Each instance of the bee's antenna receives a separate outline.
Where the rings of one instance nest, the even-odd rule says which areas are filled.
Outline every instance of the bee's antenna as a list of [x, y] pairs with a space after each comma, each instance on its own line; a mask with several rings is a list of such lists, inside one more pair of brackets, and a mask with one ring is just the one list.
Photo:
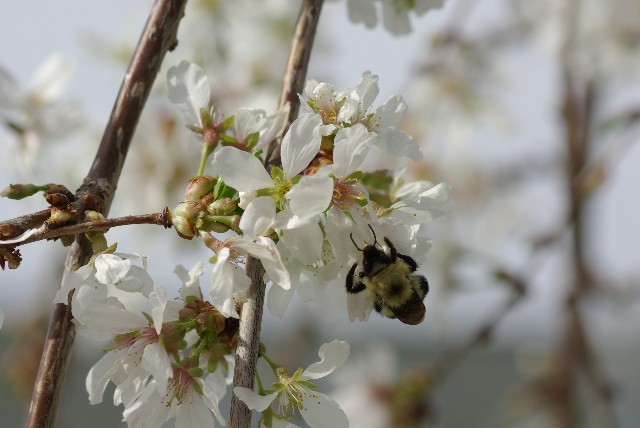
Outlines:
[[374, 247], [376, 243], [377, 245], [377, 238], [374, 230], [370, 224], [368, 225], [370, 229], [372, 232], [374, 239]]
[[350, 236], [350, 238], [352, 242], [357, 249], [358, 250], [362, 252], [363, 251], [362, 249], [358, 247], [353, 238], [353, 233], [351, 233]]

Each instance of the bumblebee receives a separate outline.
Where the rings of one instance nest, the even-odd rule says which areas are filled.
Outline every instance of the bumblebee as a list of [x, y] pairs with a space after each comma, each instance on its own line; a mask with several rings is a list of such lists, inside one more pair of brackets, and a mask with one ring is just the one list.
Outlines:
[[411, 257], [398, 253], [391, 241], [386, 237], [383, 237], [389, 252], [385, 252], [378, 243], [373, 228], [369, 226], [373, 234], [374, 240], [373, 244], [366, 243], [362, 249], [358, 247], [353, 238], [353, 233], [350, 237], [355, 247], [363, 254], [361, 267], [356, 262], [351, 268], [346, 279], [346, 292], [356, 294], [366, 290], [366, 294], [374, 303], [374, 309], [383, 316], [390, 318], [396, 318], [406, 324], [415, 325], [419, 324], [424, 320], [425, 308], [423, 301], [429, 290], [428, 280], [416, 272], [418, 265]]

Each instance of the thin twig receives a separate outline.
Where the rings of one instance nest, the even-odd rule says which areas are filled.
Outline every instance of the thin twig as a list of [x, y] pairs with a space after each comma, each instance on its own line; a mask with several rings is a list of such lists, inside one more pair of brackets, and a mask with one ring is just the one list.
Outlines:
[[[117, 97], [101, 142], [89, 172], [77, 194], [83, 201], [94, 202], [100, 213], [107, 215], [131, 140], [142, 110], [166, 52], [176, 46], [178, 24], [184, 14], [185, 0], [157, 0], [152, 9], [133, 56]], [[26, 426], [30, 428], [54, 426], [57, 408], [70, 357], [75, 331], [69, 306], [57, 304], [53, 311], [36, 381]], [[79, 234], [68, 255], [63, 276], [85, 264], [91, 255], [91, 248], [86, 238]]]
[[150, 224], [161, 225], [166, 228], [170, 227], [167, 217], [167, 210], [163, 211], [165, 212], [140, 215], [132, 215], [116, 218], [110, 218], [102, 220], [80, 223], [52, 229], [45, 229], [34, 234], [23, 241], [12, 244], [7, 244], [0, 240], [0, 247], [5, 245], [15, 247], [41, 240], [57, 238], [63, 236], [96, 231], [105, 231], [113, 227], [137, 224]]
[[[254, 380], [257, 361], [265, 292], [265, 285], [263, 281], [263, 269], [259, 260], [249, 257], [247, 264], [247, 273], [252, 281], [247, 301], [244, 305], [241, 313], [234, 376], [234, 386], [238, 386], [253, 389]], [[299, 108], [299, 100], [297, 94], [302, 92], [308, 64], [322, 5], [324, 0], [305, 0], [301, 7], [285, 72], [281, 94], [278, 107], [282, 108], [288, 101], [290, 105], [288, 124], [290, 125], [297, 115]], [[245, 404], [234, 394], [232, 398], [230, 416], [230, 427], [235, 428], [249, 428], [251, 421], [251, 412]], [[278, 163], [280, 158], [279, 144], [272, 143], [265, 158], [265, 164], [272, 166]]]
[[3, 236], [7, 238], [12, 238], [21, 234], [27, 230], [39, 227], [50, 217], [51, 213], [50, 209], [40, 211], [24, 215], [16, 218], [0, 221], [0, 231], [7, 229], [7, 231], [11, 230], [11, 233], [6, 234], [2, 233]]
[[579, 179], [587, 164], [596, 97], [596, 81], [582, 70], [578, 40], [579, 1], [565, 0], [561, 2], [564, 33], [564, 38], [559, 60], [561, 65], [563, 91], [560, 115], [562, 120], [566, 153], [565, 183], [568, 206], [568, 221], [571, 232], [571, 246], [570, 251], [572, 278], [566, 300], [567, 318], [563, 340], [555, 366], [550, 373], [545, 393], [555, 413], [558, 428], [570, 428], [578, 425], [577, 414], [579, 371], [583, 371], [604, 404], [609, 426], [615, 426], [615, 419], [612, 410], [612, 389], [609, 382], [601, 373], [587, 333], [580, 305], [582, 300], [593, 287], [593, 282], [585, 252], [588, 228], [584, 226], [588, 200]]

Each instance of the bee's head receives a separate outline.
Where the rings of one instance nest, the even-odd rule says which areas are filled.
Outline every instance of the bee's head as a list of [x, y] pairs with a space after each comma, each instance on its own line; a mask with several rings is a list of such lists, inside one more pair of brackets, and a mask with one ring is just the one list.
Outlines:
[[374, 239], [373, 245], [365, 242], [365, 244], [363, 248], [358, 247], [353, 238], [353, 234], [351, 232], [350, 237], [357, 250], [363, 253], [362, 267], [365, 273], [371, 273], [374, 268], [374, 265], [378, 264], [387, 265], [391, 263], [391, 259], [379, 245], [373, 228], [369, 224], [369, 227], [372, 232]]

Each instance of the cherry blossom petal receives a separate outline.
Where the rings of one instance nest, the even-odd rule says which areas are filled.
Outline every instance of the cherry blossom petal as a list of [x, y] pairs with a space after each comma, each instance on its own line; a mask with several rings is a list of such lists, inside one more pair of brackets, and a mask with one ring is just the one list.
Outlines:
[[261, 109], [240, 108], [236, 114], [234, 120], [234, 129], [237, 140], [244, 141], [251, 134], [259, 131], [262, 126], [266, 123], [266, 112]]
[[185, 267], [181, 265], [177, 265], [174, 271], [183, 283], [183, 285], [180, 289], [180, 294], [183, 300], [190, 296], [194, 296], [198, 298], [202, 298], [202, 293], [200, 287], [199, 279], [204, 273], [204, 265], [202, 262], [199, 262], [188, 272]]
[[135, 265], [131, 265], [127, 273], [116, 283], [114, 283], [118, 289], [129, 292], [136, 292], [148, 296], [153, 289], [153, 280], [146, 270]]
[[213, 163], [213, 168], [226, 184], [241, 192], [249, 192], [273, 186], [273, 181], [258, 158], [247, 152], [242, 151], [234, 147], [227, 146], [220, 149], [214, 154]]
[[320, 127], [322, 124], [322, 120], [317, 114], [307, 113], [303, 113], [292, 124], [283, 139], [281, 150], [282, 163], [283, 169], [287, 178], [291, 178], [295, 176], [308, 166], [320, 149], [321, 140]]
[[318, 354], [320, 357], [320, 361], [312, 364], [302, 373], [302, 377], [306, 379], [316, 379], [324, 377], [330, 374], [345, 363], [349, 356], [350, 350], [350, 346], [348, 342], [340, 340], [335, 340], [331, 342], [323, 344], [319, 349]]
[[171, 361], [165, 349], [161, 344], [156, 342], [149, 344], [144, 348], [141, 365], [143, 369], [153, 376], [157, 383], [158, 392], [162, 394], [166, 391], [168, 380], [173, 377], [173, 371], [171, 365]]
[[358, 124], [351, 127], [340, 129], [336, 135], [335, 139], [333, 157], [335, 168], [335, 175], [338, 177], [343, 177], [357, 170], [364, 160], [370, 149], [370, 145], [375, 141], [375, 133], [369, 133], [364, 125]]
[[251, 201], [243, 214], [239, 225], [245, 237], [252, 239], [259, 235], [265, 234], [273, 224], [276, 212], [276, 203], [274, 199], [268, 196], [262, 196]]
[[260, 259], [268, 276], [271, 281], [284, 289], [290, 289], [291, 283], [288, 271], [284, 265], [279, 252], [274, 242], [269, 238], [260, 236], [256, 238], [255, 242], [250, 240], [246, 240], [241, 238], [233, 241], [233, 245], [245, 251], [255, 257]]
[[145, 327], [148, 325], [145, 319], [140, 317], [121, 307], [114, 297], [105, 299], [95, 299], [86, 307], [82, 313], [77, 315], [74, 313], [77, 322], [81, 324], [86, 330], [78, 328], [78, 332], [84, 331], [87, 333], [92, 332], [97, 334], [102, 333], [108, 333], [113, 335], [130, 332], [133, 329]]
[[234, 387], [233, 391], [236, 396], [245, 403], [250, 410], [255, 410], [261, 412], [265, 410], [277, 396], [277, 392], [275, 392], [265, 396], [262, 396], [256, 393], [252, 390], [244, 387]]
[[[202, 398], [205, 402], [208, 408], [212, 411], [219, 423], [223, 426], [225, 425], [225, 420], [219, 408], [219, 401], [223, 398], [226, 393], [227, 387], [222, 368], [218, 368], [215, 372], [208, 375], [202, 385], [203, 394]], [[233, 373], [233, 366], [230, 366], [230, 372]]]
[[330, 203], [333, 191], [333, 179], [329, 177], [318, 175], [312, 176], [303, 176], [300, 180], [285, 196], [289, 201], [289, 207], [292, 213], [302, 219], [310, 218], [319, 214], [326, 210]]
[[323, 235], [318, 222], [310, 223], [298, 228], [283, 231], [282, 240], [284, 244], [291, 253], [291, 256], [304, 263], [310, 265], [316, 262], [321, 257], [321, 253], [323, 241]]
[[373, 302], [369, 299], [367, 297], [365, 293], [361, 293], [355, 294], [351, 293], [347, 293], [347, 309], [350, 321], [365, 321], [368, 319], [371, 312], [373, 308]]
[[355, 89], [355, 92], [358, 94], [362, 108], [365, 112], [373, 103], [373, 102], [379, 93], [379, 87], [378, 83], [379, 79], [378, 75], [374, 75], [369, 71], [365, 71], [362, 76]]
[[234, 296], [239, 292], [241, 293], [250, 286], [250, 279], [245, 275], [243, 270], [240, 269], [228, 262], [230, 251], [228, 248], [223, 248], [220, 252], [214, 265], [212, 271], [212, 277], [211, 286], [209, 290], [209, 301], [214, 306], [226, 317], [231, 317], [238, 318], [239, 316], [235, 308]]
[[96, 257], [94, 265], [96, 270], [95, 276], [97, 280], [103, 284], [114, 284], [121, 280], [128, 272], [131, 266], [131, 261], [127, 259], [123, 259], [117, 255], [111, 254], [101, 254]]
[[107, 352], [93, 365], [89, 371], [85, 380], [85, 385], [89, 398], [90, 404], [94, 405], [102, 402], [104, 392], [110, 379], [109, 378], [109, 373], [119, 359], [119, 353], [123, 352], [123, 350], [118, 351]]
[[196, 65], [183, 60], [176, 66], [172, 66], [167, 73], [167, 91], [169, 99], [184, 113], [187, 124], [198, 124], [202, 126], [200, 115], [200, 108], [209, 108], [209, 103], [211, 91], [207, 77], [203, 69]]
[[398, 156], [405, 156], [417, 162], [421, 161], [423, 158], [423, 154], [418, 144], [407, 134], [394, 128], [383, 128], [378, 133], [376, 145], [386, 152]]
[[187, 394], [182, 403], [177, 406], [177, 412], [175, 424], [175, 428], [214, 427], [214, 419], [209, 408], [205, 404], [200, 395], [193, 390], [190, 390]]
[[326, 395], [316, 391], [314, 391], [312, 395], [303, 401], [303, 405], [300, 409], [300, 413], [307, 424], [312, 427], [349, 428], [349, 423], [348, 418], [344, 412], [336, 402]]
[[152, 318], [155, 329], [157, 334], [159, 335], [162, 327], [164, 311], [166, 307], [167, 303], [167, 298], [166, 289], [163, 287], [155, 286], [153, 292], [149, 294], [149, 299], [153, 306], [151, 313]]
[[264, 147], [271, 143], [274, 140], [282, 135], [287, 124], [287, 120], [290, 108], [290, 104], [288, 103], [281, 109], [266, 118], [267, 119], [260, 131], [260, 141], [256, 147]]
[[292, 287], [286, 290], [281, 287], [275, 286], [271, 286], [267, 294], [267, 306], [270, 312], [274, 315], [282, 318], [294, 294], [294, 288]]
[[406, 114], [408, 108], [406, 103], [400, 95], [395, 95], [388, 98], [383, 105], [376, 110], [376, 116], [379, 120], [378, 128], [383, 128], [393, 126], [402, 120]]

